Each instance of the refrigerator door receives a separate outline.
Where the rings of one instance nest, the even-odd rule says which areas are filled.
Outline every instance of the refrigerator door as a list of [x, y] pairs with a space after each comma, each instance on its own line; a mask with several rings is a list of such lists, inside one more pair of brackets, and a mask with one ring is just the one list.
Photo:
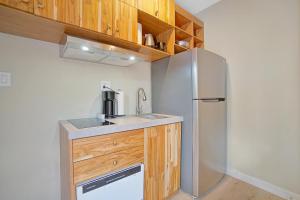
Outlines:
[[193, 169], [193, 195], [197, 197], [201, 197], [217, 184], [223, 177], [226, 169], [226, 122], [226, 103], [225, 98], [210, 98], [206, 99], [198, 100], [193, 100], [193, 134], [194, 138], [193, 151], [193, 158], [194, 162]]
[[222, 57], [213, 53], [199, 48], [192, 49], [193, 64], [192, 68], [193, 78], [193, 99], [222, 97], [225, 97], [226, 85], [226, 60]]

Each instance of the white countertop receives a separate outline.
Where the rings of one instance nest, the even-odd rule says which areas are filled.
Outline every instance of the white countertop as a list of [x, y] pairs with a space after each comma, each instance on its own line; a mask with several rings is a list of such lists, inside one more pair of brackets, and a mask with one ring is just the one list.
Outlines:
[[136, 116], [128, 116], [110, 119], [106, 119], [107, 121], [112, 122], [115, 124], [102, 126], [87, 128], [79, 129], [72, 125], [69, 121], [65, 120], [64, 121], [60, 121], [60, 124], [66, 131], [70, 140], [75, 139], [94, 136], [107, 134], [131, 130], [145, 128], [149, 127], [162, 125], [175, 123], [183, 121], [183, 117], [179, 116], [175, 116], [158, 114], [153, 114], [156, 115], [164, 116], [166, 118], [153, 119], [149, 119]]

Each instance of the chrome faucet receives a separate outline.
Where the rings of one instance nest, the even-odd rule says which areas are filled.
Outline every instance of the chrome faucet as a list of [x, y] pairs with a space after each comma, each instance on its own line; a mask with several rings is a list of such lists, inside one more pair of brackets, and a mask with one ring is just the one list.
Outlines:
[[144, 101], [148, 100], [147, 99], [146, 94], [143, 88], [139, 88], [137, 92], [137, 107], [136, 111], [137, 115], [141, 115], [143, 112], [143, 107], [141, 103], [141, 99]]

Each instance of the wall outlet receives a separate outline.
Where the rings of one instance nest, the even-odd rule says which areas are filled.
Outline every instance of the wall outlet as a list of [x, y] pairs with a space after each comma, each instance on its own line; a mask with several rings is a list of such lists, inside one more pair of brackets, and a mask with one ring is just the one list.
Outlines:
[[[111, 89], [107, 89], [112, 87], [111, 86], [111, 82], [109, 81], [101, 81], [100, 84], [100, 90], [103, 91], [108, 91]], [[108, 87], [108, 88], [104, 88], [107, 87]]]
[[0, 87], [10, 87], [11, 85], [11, 73], [4, 72], [0, 72]]

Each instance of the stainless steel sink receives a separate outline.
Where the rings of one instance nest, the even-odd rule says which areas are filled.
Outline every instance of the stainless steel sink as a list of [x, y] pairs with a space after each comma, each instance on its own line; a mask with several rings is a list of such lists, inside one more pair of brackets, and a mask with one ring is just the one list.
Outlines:
[[137, 116], [142, 118], [149, 119], [154, 119], [152, 120], [157, 119], [161, 119], [168, 118], [168, 116], [153, 114], [142, 114], [144, 115], [139, 115]]

